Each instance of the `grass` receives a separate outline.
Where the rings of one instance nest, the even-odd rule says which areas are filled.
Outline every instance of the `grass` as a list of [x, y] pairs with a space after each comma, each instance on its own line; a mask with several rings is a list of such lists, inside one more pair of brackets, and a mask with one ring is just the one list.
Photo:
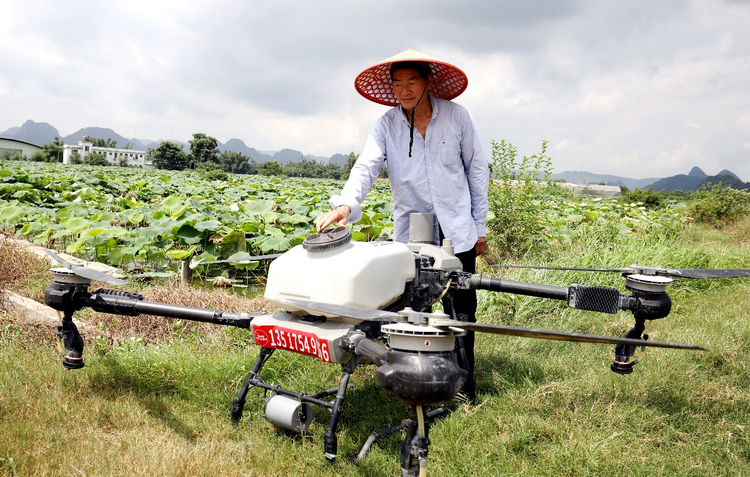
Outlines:
[[[409, 417], [409, 411], [375, 384], [372, 366], [357, 369], [339, 428], [339, 465], [330, 467], [323, 457], [323, 437], [329, 413], [316, 408], [312, 427], [302, 436], [278, 430], [262, 417], [263, 397], [259, 391], [250, 392], [243, 419], [235, 429], [229, 422], [229, 407], [257, 353], [244, 331], [205, 326], [189, 328], [159, 319], [110, 320], [93, 314], [87, 318], [105, 323], [100, 329], [114, 330], [107, 340], [90, 342], [85, 355], [87, 366], [81, 371], [64, 371], [50, 340], [41, 339], [42, 332], [53, 334], [54, 330], [33, 329], [7, 313], [0, 318], [0, 440], [0, 475], [351, 475], [398, 476], [400, 434], [377, 443], [359, 466], [349, 462], [370, 433]], [[477, 337], [478, 404], [474, 406], [457, 405], [453, 414], [432, 425], [428, 475], [750, 475], [750, 372], [746, 358], [750, 349], [749, 280], [678, 280], [668, 289], [673, 300], [672, 315], [651, 325], [651, 339], [704, 345], [708, 352], [649, 349], [632, 375], [622, 376], [609, 372], [614, 346], [577, 344], [485, 335]], [[519, 262], [612, 267], [635, 263], [683, 268], [714, 267], [750, 268], [750, 220], [721, 231], [697, 227], [682, 233], [615, 237], [603, 243], [595, 230], [581, 230], [570, 246], [523, 258]], [[531, 298], [480, 293], [480, 321], [621, 336], [632, 326], [632, 314], [606, 315], [569, 309], [560, 303]], [[263, 372], [265, 380], [309, 393], [338, 384], [339, 368], [297, 355], [276, 352]], [[486, 269], [504, 278], [558, 285], [581, 283], [625, 289], [619, 274]], [[249, 309], [262, 303], [168, 290], [150, 290], [153, 299]]]

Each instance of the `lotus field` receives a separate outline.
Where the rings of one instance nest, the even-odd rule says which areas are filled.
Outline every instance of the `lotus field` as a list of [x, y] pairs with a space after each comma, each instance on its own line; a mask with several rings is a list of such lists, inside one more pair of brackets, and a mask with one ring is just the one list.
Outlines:
[[[298, 244], [313, 231], [315, 218], [329, 208], [328, 198], [341, 189], [343, 182], [334, 180], [285, 178], [250, 175], [231, 175], [227, 181], [208, 181], [199, 173], [108, 167], [100, 167], [9, 161], [0, 162], [0, 223], [5, 231], [38, 244], [88, 259], [164, 275], [173, 274], [182, 260], [209, 261], [284, 251]], [[569, 241], [575, 229], [588, 224], [610, 224], [615, 234], [625, 234], [657, 227], [678, 228], [692, 221], [685, 212], [674, 205], [658, 211], [650, 211], [638, 204], [621, 204], [613, 199], [581, 198], [551, 194], [541, 209], [544, 216], [537, 241]], [[351, 226], [354, 240], [371, 240], [392, 232], [392, 207], [388, 181], [377, 181], [363, 206], [363, 220]], [[238, 268], [254, 269], [258, 262], [233, 265]], [[490, 220], [502, 214], [502, 210], [490, 210]]]
[[[314, 219], [329, 207], [328, 198], [342, 187], [338, 181], [232, 175], [228, 181], [212, 182], [195, 173], [137, 169], [3, 161], [0, 165], [0, 222], [5, 230], [35, 243], [115, 266], [130, 264], [152, 272], [163, 273], [175, 270], [179, 261], [191, 258], [206, 261], [272, 252], [282, 252], [300, 243], [313, 229]], [[387, 183], [378, 181], [364, 206], [365, 217], [351, 229], [356, 240], [368, 240], [388, 231], [392, 227], [390, 197]], [[244, 267], [258, 266], [255, 262]]]

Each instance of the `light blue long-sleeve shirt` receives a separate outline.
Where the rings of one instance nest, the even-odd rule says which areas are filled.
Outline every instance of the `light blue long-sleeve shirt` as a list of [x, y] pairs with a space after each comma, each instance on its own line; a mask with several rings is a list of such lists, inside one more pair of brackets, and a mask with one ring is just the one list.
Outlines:
[[463, 107], [450, 101], [430, 97], [432, 116], [424, 137], [415, 129], [411, 157], [409, 157], [410, 124], [401, 106], [393, 107], [379, 119], [371, 131], [362, 153], [353, 167], [341, 194], [331, 197], [330, 202], [333, 208], [346, 204], [350, 209], [349, 222], [356, 222], [362, 218], [361, 204], [386, 160], [394, 205], [394, 241], [408, 242], [410, 212], [433, 213], [445, 236], [452, 239], [456, 254], [472, 249], [480, 236], [486, 236], [486, 220], [488, 209], [489, 170], [471, 114]]

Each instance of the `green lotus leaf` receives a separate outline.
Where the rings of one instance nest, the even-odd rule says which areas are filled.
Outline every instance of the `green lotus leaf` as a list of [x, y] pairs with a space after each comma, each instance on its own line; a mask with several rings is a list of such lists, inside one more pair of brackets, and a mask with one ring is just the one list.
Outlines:
[[147, 240], [149, 242], [159, 236], [171, 235], [170, 232], [171, 228], [164, 227], [159, 225], [153, 225], [137, 229], [138, 231], [138, 235], [142, 237], [143, 240]]
[[203, 221], [197, 222], [194, 226], [196, 229], [202, 232], [206, 230], [213, 231], [219, 230], [223, 225], [219, 222], [211, 220], [205, 220]]
[[26, 211], [22, 207], [16, 206], [10, 206], [4, 208], [0, 214], [0, 222], [5, 223], [17, 223], [21, 218], [26, 216]]
[[85, 232], [82, 233], [81, 236], [91, 236], [95, 237], [109, 229], [103, 228], [97, 228], [95, 229], [90, 229]]
[[134, 225], [138, 224], [143, 221], [145, 215], [137, 210], [132, 209], [128, 209], [124, 210], [119, 214], [121, 221], [128, 223], [134, 224]]
[[86, 244], [87, 244], [85, 239], [80, 238], [74, 242], [70, 244], [66, 247], [66, 252], [70, 254], [75, 254], [85, 248]]
[[[259, 266], [260, 262], [256, 260], [257, 261], [239, 262], [231, 262], [231, 265], [238, 269], [247, 270], [254, 270]], [[246, 252], [238, 252], [227, 258], [230, 259], [239, 259], [248, 257], [252, 256]]]
[[182, 240], [186, 244], [197, 244], [204, 238], [204, 234], [189, 224], [184, 224], [175, 232], [175, 236]]
[[19, 234], [23, 236], [23, 235], [27, 235], [33, 231], [33, 225], [29, 223], [26, 223], [22, 228]]
[[170, 216], [173, 219], [177, 219], [179, 218], [188, 210], [189, 206], [188, 204], [185, 204], [176, 211]]
[[295, 214], [306, 214], [310, 211], [311, 207], [305, 205], [300, 201], [295, 199], [288, 202], [287, 207]]
[[261, 214], [265, 212], [271, 211], [276, 205], [275, 201], [269, 200], [253, 200], [244, 202], [244, 211], [248, 214]]
[[168, 257], [173, 258], [179, 260], [184, 260], [194, 254], [197, 249], [196, 245], [192, 245], [191, 247], [186, 250], [176, 249], [167, 250], [166, 254]]
[[274, 222], [278, 219], [279, 215], [278, 213], [268, 211], [270, 212], [265, 212], [259, 215], [267, 222]]
[[21, 190], [12, 195], [13, 197], [18, 199], [24, 202], [29, 202], [37, 204], [42, 203], [40, 194], [38, 190]]
[[160, 204], [160, 208], [170, 214], [174, 213], [185, 205], [184, 201], [180, 196], [171, 195], [164, 199]]
[[287, 234], [284, 231], [278, 228], [269, 226], [265, 227], [264, 231], [265, 235], [273, 236], [278, 237], [283, 237]]
[[78, 217], [74, 217], [65, 222], [65, 225], [67, 229], [77, 233], [79, 233], [89, 228], [91, 224], [89, 220], [82, 218]]
[[91, 222], [100, 222], [109, 223], [117, 217], [117, 215], [110, 212], [98, 212], [90, 217]]
[[259, 245], [262, 252], [265, 253], [272, 251], [277, 251], [281, 252], [285, 251], [289, 249], [291, 245], [288, 239], [282, 236], [274, 236], [262, 241]]

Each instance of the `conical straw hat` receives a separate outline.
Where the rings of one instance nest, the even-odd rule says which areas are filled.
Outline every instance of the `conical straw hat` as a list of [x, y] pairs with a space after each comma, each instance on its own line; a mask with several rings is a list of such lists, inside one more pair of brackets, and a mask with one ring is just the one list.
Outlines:
[[468, 79], [465, 73], [457, 67], [412, 49], [409, 49], [370, 67], [361, 72], [355, 79], [355, 89], [364, 97], [377, 103], [389, 106], [395, 106], [399, 104], [392, 91], [392, 81], [390, 75], [391, 66], [398, 62], [413, 61], [425, 63], [430, 66], [432, 83], [429, 91], [434, 97], [450, 100], [464, 92], [468, 84]]

